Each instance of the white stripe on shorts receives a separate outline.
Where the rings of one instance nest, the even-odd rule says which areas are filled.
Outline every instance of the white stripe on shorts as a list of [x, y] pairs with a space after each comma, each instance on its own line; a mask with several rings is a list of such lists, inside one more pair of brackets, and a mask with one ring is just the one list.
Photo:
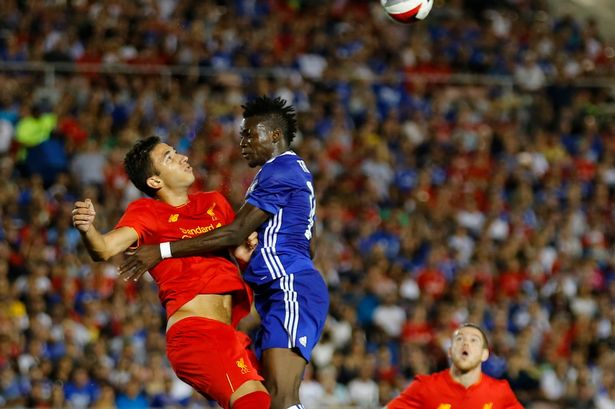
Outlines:
[[294, 348], [296, 345], [296, 340], [299, 317], [299, 305], [297, 299], [297, 293], [294, 289], [294, 275], [283, 276], [280, 280], [280, 287], [284, 293], [285, 314], [284, 327], [289, 336], [288, 343], [288, 348]]

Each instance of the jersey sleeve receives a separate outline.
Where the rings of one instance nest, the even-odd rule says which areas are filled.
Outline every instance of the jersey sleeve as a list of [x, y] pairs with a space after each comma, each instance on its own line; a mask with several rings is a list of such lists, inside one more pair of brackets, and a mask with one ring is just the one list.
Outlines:
[[152, 213], [146, 201], [139, 200], [134, 202], [130, 203], [123, 215], [115, 227], [115, 229], [122, 227], [129, 227], [133, 229], [137, 232], [139, 238], [139, 242], [143, 241], [144, 237], [154, 234], [154, 229], [157, 224], [156, 219]]
[[284, 207], [288, 202], [293, 192], [298, 187], [293, 174], [280, 167], [271, 167], [267, 168], [263, 168], [255, 180], [255, 185], [246, 198], [246, 202], [262, 210], [271, 214], [276, 214], [280, 208]]
[[386, 405], [386, 409], [420, 409], [424, 407], [424, 404], [422, 396], [422, 388], [424, 388], [424, 381], [421, 376], [417, 376], [407, 388], [396, 398]]
[[502, 392], [501, 394], [503, 402], [503, 409], [525, 409], [517, 399], [509, 384], [505, 379], [500, 382], [500, 389]]
[[215, 192], [216, 195], [215, 198], [216, 203], [222, 211], [224, 219], [224, 224], [230, 224], [235, 218], [235, 213], [232, 207], [225, 197], [225, 196], [218, 192]]

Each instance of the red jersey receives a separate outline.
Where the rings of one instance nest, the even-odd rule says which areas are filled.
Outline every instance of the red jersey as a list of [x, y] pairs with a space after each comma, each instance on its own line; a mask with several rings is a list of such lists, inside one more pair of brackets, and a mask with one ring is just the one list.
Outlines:
[[[234, 292], [232, 322], [235, 326], [250, 310], [252, 293], [243, 281], [235, 264], [227, 258], [228, 252], [221, 255], [205, 254], [199, 257], [167, 258], [151, 269], [150, 273], [159, 287], [159, 298], [166, 310], [167, 318], [177, 311], [181, 306], [199, 294], [218, 294]], [[234, 212], [224, 196], [217, 192], [199, 192], [189, 195], [189, 203], [175, 207], [158, 200], [146, 198], [136, 200], [129, 205], [116, 227], [130, 227], [137, 232], [139, 239], [138, 244], [155, 244], [197, 236], [232, 222], [235, 216]]]
[[412, 383], [400, 395], [386, 406], [387, 409], [517, 409], [523, 409], [522, 405], [518, 402], [507, 381], [493, 378], [483, 374], [479, 382], [467, 388], [453, 380], [448, 369], [431, 375], [418, 375]]

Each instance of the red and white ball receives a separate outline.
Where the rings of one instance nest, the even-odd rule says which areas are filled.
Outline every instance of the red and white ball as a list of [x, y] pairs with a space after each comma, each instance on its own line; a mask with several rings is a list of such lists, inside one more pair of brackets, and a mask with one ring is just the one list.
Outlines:
[[381, 3], [387, 15], [395, 21], [405, 24], [409, 24], [426, 18], [430, 12], [432, 8], [434, 0], [381, 0]]

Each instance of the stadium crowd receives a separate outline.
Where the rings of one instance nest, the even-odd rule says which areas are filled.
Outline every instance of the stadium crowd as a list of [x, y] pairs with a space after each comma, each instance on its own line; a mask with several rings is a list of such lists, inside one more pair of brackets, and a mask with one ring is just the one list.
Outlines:
[[[110, 229], [128, 202], [140, 196], [122, 171], [123, 154], [140, 137], [156, 134], [189, 156], [198, 178], [195, 189], [221, 190], [233, 204], [240, 204], [253, 174], [238, 153], [240, 105], [250, 97], [266, 94], [283, 96], [298, 108], [300, 133], [294, 147], [314, 173], [318, 197], [317, 262], [328, 283], [332, 301], [328, 325], [301, 387], [305, 408], [379, 407], [398, 394], [414, 376], [445, 368], [451, 330], [467, 320], [481, 325], [489, 332], [492, 354], [483, 371], [508, 381], [526, 408], [615, 408], [615, 231], [613, 205], [615, 190], [615, 124], [612, 88], [576, 86], [575, 80], [615, 75], [615, 50], [602, 39], [594, 21], [551, 15], [545, 1], [504, 0], [495, 8], [483, 0], [438, 2], [427, 21], [410, 27], [393, 24], [383, 16], [377, 1], [254, 1], [112, 0], [60, 2], [7, 0], [0, 3], [0, 63], [61, 62], [77, 71], [51, 77], [18, 68], [0, 74], [0, 406], [42, 408], [196, 408], [210, 405], [175, 378], [164, 356], [164, 319], [152, 281], [126, 283], [117, 279], [117, 263], [91, 263], [69, 216], [74, 200], [91, 196], [96, 202], [98, 228]], [[454, 84], [445, 79], [460, 72], [493, 75], [513, 82]], [[136, 65], [183, 67], [180, 74], [121, 74]], [[241, 325], [249, 333], [259, 322], [251, 317]], [[110, 66], [116, 73], [96, 72]]]

